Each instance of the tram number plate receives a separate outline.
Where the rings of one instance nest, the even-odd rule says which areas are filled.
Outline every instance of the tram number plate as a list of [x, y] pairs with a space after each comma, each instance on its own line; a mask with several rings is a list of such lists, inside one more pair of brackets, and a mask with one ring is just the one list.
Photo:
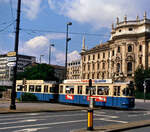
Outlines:
[[72, 95], [66, 95], [66, 99], [69, 100], [74, 100], [74, 96]]

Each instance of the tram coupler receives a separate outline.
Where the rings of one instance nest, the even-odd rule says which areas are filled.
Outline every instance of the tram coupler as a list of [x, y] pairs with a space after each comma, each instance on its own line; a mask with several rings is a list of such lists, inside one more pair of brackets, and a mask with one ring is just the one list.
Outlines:
[[91, 130], [93, 130], [93, 109], [88, 109], [88, 117], [87, 130], [93, 131]]

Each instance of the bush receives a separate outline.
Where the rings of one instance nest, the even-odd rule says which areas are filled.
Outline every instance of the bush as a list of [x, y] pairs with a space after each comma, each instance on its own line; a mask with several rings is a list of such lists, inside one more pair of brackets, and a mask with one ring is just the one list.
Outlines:
[[33, 94], [31, 93], [24, 93], [24, 95], [23, 93], [19, 99], [21, 101], [38, 101], [37, 97]]
[[0, 86], [0, 91], [6, 91], [7, 88], [3, 86]]
[[[140, 99], [144, 99], [144, 92], [139, 91], [135, 91], [135, 98]], [[145, 96], [146, 99], [150, 99], [150, 93], [146, 93]]]

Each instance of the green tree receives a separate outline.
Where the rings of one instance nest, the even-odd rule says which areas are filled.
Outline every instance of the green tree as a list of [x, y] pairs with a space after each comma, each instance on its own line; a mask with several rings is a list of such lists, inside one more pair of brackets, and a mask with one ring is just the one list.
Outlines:
[[150, 68], [146, 69], [142, 68], [144, 67], [141, 67], [137, 68], [134, 75], [134, 79], [137, 90], [138, 91], [143, 91], [144, 87], [143, 88], [143, 83], [145, 78], [150, 78]]
[[36, 65], [31, 67], [27, 67], [24, 72], [20, 73], [17, 74], [17, 79], [19, 80], [23, 80], [21, 79], [26, 78], [28, 80], [43, 80], [47, 81], [50, 80], [54, 81], [58, 81], [59, 80], [55, 77], [54, 72], [54, 70], [52, 66], [45, 64], [38, 64]]

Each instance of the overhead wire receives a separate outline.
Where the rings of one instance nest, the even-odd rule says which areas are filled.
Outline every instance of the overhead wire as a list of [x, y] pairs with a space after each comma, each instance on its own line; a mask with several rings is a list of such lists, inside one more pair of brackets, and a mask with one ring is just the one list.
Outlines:
[[13, 25], [15, 21], [13, 21], [13, 22], [9, 24], [5, 27], [2, 29], [0, 29], [0, 32], [3, 32], [4, 31], [12, 25]]
[[[47, 32], [56, 33], [67, 33], [63, 31], [58, 31], [46, 30], [32, 29], [19, 28], [21, 29], [19, 30], [25, 31], [29, 31], [33, 33], [42, 32], [46, 32], [49, 33]], [[94, 36], [99, 36], [108, 37], [111, 35], [101, 34], [97, 34], [87, 33], [83, 32], [85, 33], [77, 32], [69, 32], [69, 34], [81, 35]]]
[[[12, 4], [12, 0], [9, 0], [10, 4], [10, 8], [12, 20], [14, 21], [16, 19], [14, 17]], [[13, 24], [14, 28], [15, 31], [15, 24]]]

